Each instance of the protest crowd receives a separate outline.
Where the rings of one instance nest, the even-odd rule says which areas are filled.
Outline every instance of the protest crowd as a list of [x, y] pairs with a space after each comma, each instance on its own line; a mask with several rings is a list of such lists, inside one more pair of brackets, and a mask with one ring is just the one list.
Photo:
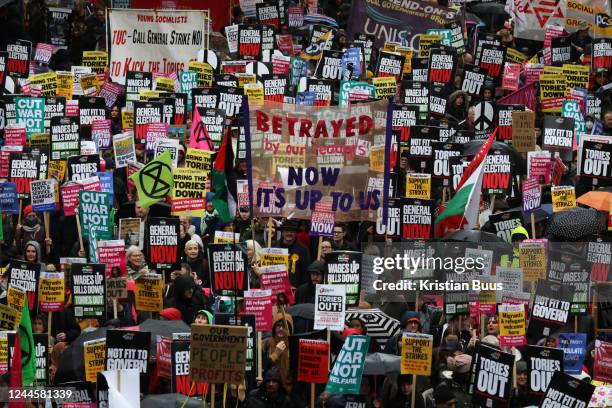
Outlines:
[[504, 2], [436, 0], [224, 0], [213, 3], [188, 0], [0, 0], [0, 407], [199, 407], [294, 408], [308, 407], [395, 408], [534, 407], [575, 408], [612, 406], [612, 128], [612, 12], [609, 0], [509, 0]]

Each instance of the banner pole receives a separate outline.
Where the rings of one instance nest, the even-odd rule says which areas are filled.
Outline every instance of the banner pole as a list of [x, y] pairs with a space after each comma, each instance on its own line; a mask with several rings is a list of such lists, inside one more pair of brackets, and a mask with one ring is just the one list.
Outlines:
[[532, 238], [535, 239], [536, 237], [535, 219], [535, 213], [533, 212], [532, 211], [530, 215], [531, 221]]
[[113, 298], [113, 317], [114, 319], [118, 319], [117, 306], [117, 299], [115, 298]]
[[321, 260], [322, 252], [322, 244], [323, 240], [322, 236], [319, 236], [318, 241], [317, 258], [317, 260]]
[[211, 408], [215, 408], [215, 398], [216, 388], [216, 384], [212, 383], [214, 384], [211, 384]]
[[315, 385], [316, 384], [312, 383], [310, 385], [310, 406], [311, 408], [315, 408]]
[[[50, 238], [50, 232], [49, 228], [50, 224], [50, 213], [46, 210], [43, 214], [44, 219], [45, 233], [45, 238], [48, 239]], [[47, 256], [50, 253], [51, 249], [49, 245], [45, 242], [45, 247]]]
[[328, 370], [331, 370], [331, 331], [328, 329], [326, 329], [327, 335], [327, 342], [329, 347], [328, 348]]
[[22, 199], [19, 199], [19, 203], [18, 220], [17, 224], [21, 225], [22, 221], [22, 215], [23, 203]]
[[272, 235], [271, 230], [272, 232], [272, 226], [273, 222], [272, 221], [272, 217], [269, 217], [268, 220], [266, 230], [267, 228], [267, 237], [266, 241], [267, 248], [271, 248], [272, 242]]
[[263, 352], [262, 348], [263, 344], [262, 339], [262, 333], [259, 331], [257, 331], [257, 377], [259, 378], [263, 378], [262, 375], [262, 364]]
[[80, 250], [83, 251], [84, 251], [84, 247], [82, 234], [82, 230], [80, 222], [80, 216], [77, 212], [76, 216], [76, 220], [78, 233], [79, 238]]
[[411, 402], [411, 408], [416, 408], [416, 388], [417, 376], [416, 374], [412, 374], [412, 383]]

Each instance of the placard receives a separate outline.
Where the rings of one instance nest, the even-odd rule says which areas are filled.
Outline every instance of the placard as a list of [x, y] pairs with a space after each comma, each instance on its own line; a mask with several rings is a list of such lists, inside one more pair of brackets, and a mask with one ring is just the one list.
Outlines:
[[298, 381], [310, 383], [321, 384], [327, 383], [329, 368], [329, 342], [321, 340], [303, 339], [300, 338], [298, 352], [298, 371], [297, 375]]
[[514, 355], [509, 353], [505, 353], [481, 343], [480, 343], [475, 354], [471, 369], [474, 374], [471, 378], [470, 385], [470, 392], [473, 393], [473, 401], [475, 405], [496, 408], [507, 407], [509, 403], [511, 394], [514, 359]]
[[317, 284], [315, 291], [315, 306], [314, 329], [317, 330], [323, 329], [336, 330], [344, 330], [346, 294], [344, 285], [325, 285]]
[[190, 379], [196, 381], [214, 383], [241, 384], [245, 378], [247, 328], [238, 326], [204, 325], [192, 325], [192, 330], [190, 348]]
[[85, 373], [85, 381], [94, 383], [97, 382], [97, 374], [105, 370], [106, 358], [106, 338], [100, 338], [83, 342], [83, 350]]
[[244, 291], [248, 289], [248, 281], [246, 252], [245, 254], [241, 248], [233, 244], [208, 244], [208, 250], [209, 268], [211, 276], [212, 290], [215, 294], [219, 294], [226, 295], [235, 291]]
[[72, 291], [75, 317], [106, 317], [106, 291], [104, 265], [100, 264], [86, 264], [74, 263], [71, 265], [72, 285]]
[[148, 274], [143, 276], [142, 276], [135, 281], [135, 307], [137, 311], [160, 312], [163, 308], [163, 279], [161, 274]]
[[179, 218], [148, 218], [145, 230], [145, 252], [147, 261], [150, 267], [157, 270], [172, 268], [179, 260], [178, 246], [179, 232]]
[[352, 335], [347, 337], [330, 373], [325, 391], [330, 393], [353, 394], [359, 394], [360, 390], [364, 364], [367, 352], [371, 340], [370, 336]]
[[433, 347], [433, 335], [414, 333], [403, 333], [401, 340], [402, 344], [401, 349], [401, 367], [400, 371], [402, 375], [410, 374], [417, 375], [430, 376], [431, 372]]
[[503, 347], [517, 347], [526, 344], [525, 331], [525, 325], [526, 319], [524, 306], [519, 304], [502, 304], [498, 306], [500, 333], [500, 345]]
[[575, 187], [571, 186], [551, 186], [551, 192], [553, 208], [553, 212], [559, 212], [568, 210], [572, 208], [576, 207]]

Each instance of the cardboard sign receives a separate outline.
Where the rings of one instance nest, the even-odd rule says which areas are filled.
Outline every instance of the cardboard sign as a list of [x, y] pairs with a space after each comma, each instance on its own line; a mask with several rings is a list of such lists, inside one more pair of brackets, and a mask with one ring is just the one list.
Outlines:
[[346, 294], [344, 285], [325, 285], [317, 284], [315, 291], [315, 311], [314, 326], [315, 330], [325, 329], [336, 330], [344, 330]]
[[319, 384], [326, 384], [329, 371], [329, 342], [321, 340], [299, 339], [298, 360], [298, 381]]
[[71, 265], [72, 283], [72, 291], [75, 317], [102, 317], [106, 316], [106, 291], [104, 265], [100, 264], [81, 264], [75, 263]]
[[480, 344], [477, 349], [471, 368], [475, 375], [471, 377], [469, 390], [473, 395], [473, 400], [475, 405], [497, 408], [507, 407], [510, 401], [512, 377], [514, 358], [513, 354], [501, 352], [497, 349]]
[[528, 398], [532, 405], [537, 404], [544, 395], [555, 372], [563, 372], [563, 351], [560, 349], [528, 345], [525, 358], [528, 364], [529, 381], [528, 384]]
[[530, 111], [511, 111], [512, 119], [512, 144], [515, 149], [521, 153], [533, 151], [535, 150], [535, 113]]
[[401, 375], [410, 374], [427, 376], [431, 375], [432, 356], [433, 344], [433, 336], [431, 335], [416, 333], [404, 333], [402, 337], [401, 358]]
[[571, 186], [551, 186], [551, 192], [553, 208], [553, 212], [559, 212], [567, 210], [576, 207], [575, 187]]
[[179, 218], [148, 218], [145, 230], [145, 253], [150, 267], [157, 270], [172, 268], [175, 263], [179, 260], [178, 248], [179, 228]]
[[525, 332], [525, 309], [523, 305], [517, 304], [501, 304], [498, 308], [500, 322], [499, 320], [500, 330], [500, 345], [503, 347], [521, 346], [526, 343]]
[[105, 370], [106, 356], [106, 339], [104, 338], [85, 341], [83, 344], [83, 351], [85, 371], [85, 381], [95, 383], [97, 380], [97, 374]]
[[157, 274], [146, 274], [148, 275], [142, 276], [135, 281], [135, 306], [138, 311], [160, 312], [163, 308], [163, 280], [161, 275]]
[[574, 288], [569, 285], [541, 280], [537, 282], [537, 288], [530, 319], [527, 333], [529, 338], [538, 340], [544, 337], [551, 336], [566, 324], [569, 316], [570, 308], [574, 293]]
[[325, 391], [330, 393], [353, 394], [359, 394], [366, 355], [371, 340], [370, 336], [352, 335], [346, 338], [343, 346], [337, 357], [332, 370], [329, 375], [329, 377]]
[[214, 383], [240, 384], [245, 379], [247, 327], [212, 325], [192, 325], [192, 330], [190, 348], [190, 378], [194, 381]]

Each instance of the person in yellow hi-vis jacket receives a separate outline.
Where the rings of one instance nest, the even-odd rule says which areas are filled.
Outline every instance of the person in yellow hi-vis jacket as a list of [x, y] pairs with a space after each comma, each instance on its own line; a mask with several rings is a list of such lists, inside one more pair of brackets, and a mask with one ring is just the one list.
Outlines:
[[521, 225], [518, 225], [512, 232], [512, 242], [514, 247], [512, 257], [511, 259], [507, 254], [502, 255], [500, 262], [502, 267], [520, 268], [519, 259], [519, 243], [525, 239], [529, 239], [529, 235], [527, 230]]

